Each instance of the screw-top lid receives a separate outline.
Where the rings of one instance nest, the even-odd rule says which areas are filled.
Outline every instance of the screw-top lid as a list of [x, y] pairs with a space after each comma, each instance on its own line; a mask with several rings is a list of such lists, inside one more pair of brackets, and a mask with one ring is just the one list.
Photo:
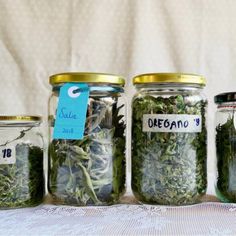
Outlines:
[[21, 115], [0, 115], [0, 124], [1, 128], [3, 126], [37, 126], [41, 123], [42, 120], [42, 118], [41, 116], [37, 116]]
[[133, 84], [141, 84], [154, 83], [152, 84], [159, 83], [173, 83], [198, 84], [204, 86], [205, 86], [206, 82], [204, 77], [200, 75], [193, 74], [177, 73], [152, 73], [148, 74], [142, 74], [137, 76], [133, 78]]
[[214, 99], [215, 103], [219, 104], [222, 103], [231, 102], [235, 102], [236, 100], [236, 92], [228, 92], [226, 93], [222, 93], [215, 96]]
[[118, 75], [109, 74], [99, 73], [78, 72], [77, 72], [68, 72], [64, 73], [57, 74], [50, 76], [49, 83], [52, 85], [63, 83], [73, 82], [90, 83], [98, 83], [103, 84], [101, 83], [110, 84], [115, 84], [119, 85], [124, 86], [125, 82], [124, 78]]
[[36, 116], [20, 115], [10, 115], [12, 116], [4, 115], [0, 115], [0, 121], [22, 121], [26, 122], [31, 121], [41, 121], [42, 119], [42, 117], [40, 116]]

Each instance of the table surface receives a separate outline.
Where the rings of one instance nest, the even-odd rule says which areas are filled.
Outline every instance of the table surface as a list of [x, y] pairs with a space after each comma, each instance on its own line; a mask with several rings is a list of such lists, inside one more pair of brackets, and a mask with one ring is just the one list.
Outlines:
[[141, 205], [136, 203], [135, 199], [131, 196], [125, 196], [123, 199], [123, 204], [101, 207], [86, 207], [56, 206], [48, 203], [32, 208], [5, 210], [0, 210], [0, 235], [80, 235], [236, 235], [236, 204], [229, 204], [216, 202], [216, 197], [208, 195], [203, 203], [189, 206], [173, 207], [167, 206]]

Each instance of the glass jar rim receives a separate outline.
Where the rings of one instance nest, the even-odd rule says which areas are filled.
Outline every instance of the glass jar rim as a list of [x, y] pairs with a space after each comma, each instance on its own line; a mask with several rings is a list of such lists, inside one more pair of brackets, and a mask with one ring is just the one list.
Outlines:
[[49, 82], [52, 86], [53, 85], [64, 83], [73, 82], [101, 84], [111, 84], [123, 86], [125, 85], [125, 80], [122, 76], [111, 74], [101, 73], [81, 72], [64, 72], [66, 73], [62, 73], [51, 75], [49, 78]]
[[185, 84], [195, 84], [199, 85], [204, 86], [206, 85], [206, 81], [204, 77], [200, 75], [195, 74], [181, 73], [149, 73], [147, 74], [142, 74], [138, 75], [133, 78], [133, 83], [134, 85], [141, 84]]

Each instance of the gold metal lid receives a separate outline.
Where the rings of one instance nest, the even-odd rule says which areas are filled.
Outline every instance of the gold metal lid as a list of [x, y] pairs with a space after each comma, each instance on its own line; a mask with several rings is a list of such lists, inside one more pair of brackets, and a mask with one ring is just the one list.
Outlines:
[[124, 86], [125, 82], [124, 78], [120, 76], [111, 74], [99, 73], [76, 72], [75, 72], [70, 72], [66, 73], [63, 73], [57, 74], [50, 76], [49, 81], [50, 84], [53, 85], [62, 83], [73, 82], [92, 83], [98, 83], [115, 84], [119, 85]]
[[42, 121], [42, 117], [38, 116], [34, 116], [22, 115], [13, 115], [15, 116], [11, 115], [13, 116], [4, 115], [0, 115], [0, 121], [13, 121], [11, 122], [15, 121], [18, 122], [20, 121], [25, 122], [29, 122], [36, 121], [40, 122]]
[[151, 73], [149, 74], [142, 74], [137, 76], [133, 78], [133, 84], [137, 84], [156, 83], [181, 83], [192, 84], [196, 84], [200, 85], [205, 86], [206, 82], [204, 77], [200, 75], [193, 74], [177, 73]]

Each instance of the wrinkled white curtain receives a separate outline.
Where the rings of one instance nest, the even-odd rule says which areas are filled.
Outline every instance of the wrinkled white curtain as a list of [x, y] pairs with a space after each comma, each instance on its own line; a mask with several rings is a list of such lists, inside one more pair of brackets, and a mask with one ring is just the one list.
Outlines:
[[236, 90], [236, 1], [232, 0], [81, 0], [42, 0], [38, 1], [24, 0], [0, 0], [0, 114], [37, 114], [47, 116], [47, 102], [50, 92], [48, 76], [54, 73], [69, 71], [83, 71], [104, 72], [124, 75], [126, 79], [126, 91], [129, 104], [132, 96], [135, 91], [132, 85], [131, 79], [135, 74], [151, 72], [187, 72], [201, 74], [207, 78], [207, 85], [205, 92], [209, 100], [208, 126], [209, 134], [209, 153], [208, 157], [209, 187], [213, 190], [214, 156], [214, 113], [215, 109], [213, 97], [217, 93]]

